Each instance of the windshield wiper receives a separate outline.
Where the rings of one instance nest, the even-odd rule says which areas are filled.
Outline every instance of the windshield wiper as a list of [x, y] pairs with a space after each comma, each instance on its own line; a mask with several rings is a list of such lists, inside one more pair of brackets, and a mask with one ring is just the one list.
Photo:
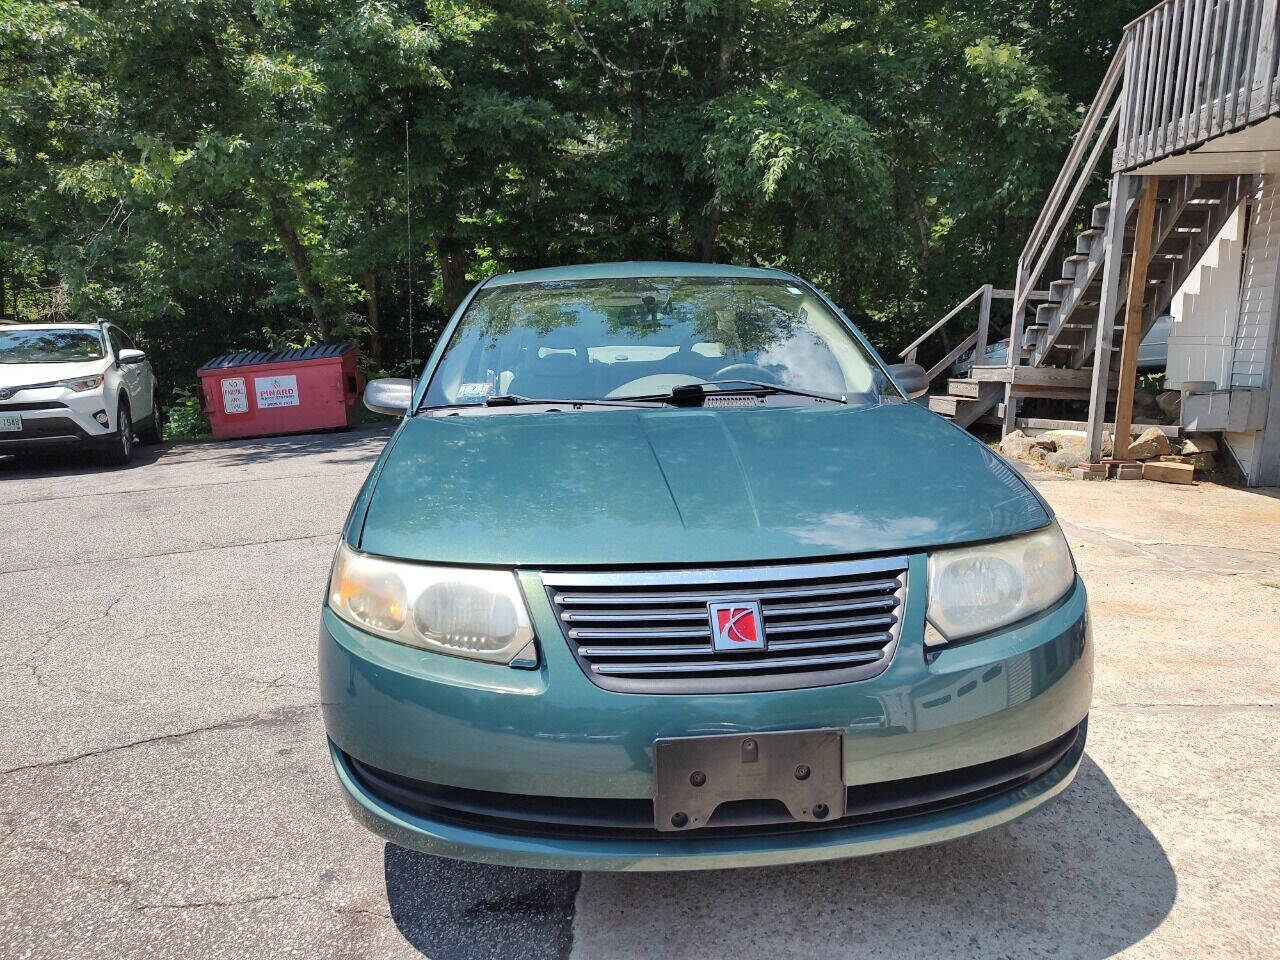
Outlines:
[[576, 399], [532, 398], [516, 394], [499, 394], [486, 398], [484, 405], [490, 407], [535, 405], [548, 405], [574, 407], [593, 406], [618, 406], [627, 407], [648, 406], [654, 402], [658, 402], [658, 398], [594, 399]]
[[[639, 396], [625, 398], [634, 401], [660, 401], [679, 406], [701, 406], [709, 393], [731, 392], [755, 395], [769, 395], [778, 394], [799, 396], [847, 405], [846, 397], [752, 380], [734, 378], [722, 380], [710, 380], [676, 386], [668, 393]], [[707, 391], [708, 386], [732, 388], [728, 390]], [[741, 389], [733, 385], [745, 385], [747, 389]]]

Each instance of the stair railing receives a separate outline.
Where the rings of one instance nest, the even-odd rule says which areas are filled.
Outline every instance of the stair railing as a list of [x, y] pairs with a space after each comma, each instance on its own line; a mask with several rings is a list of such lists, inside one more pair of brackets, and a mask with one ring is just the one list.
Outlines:
[[[974, 348], [974, 365], [981, 365], [989, 342], [991, 307], [993, 299], [1014, 299], [1014, 290], [994, 288], [992, 284], [983, 284], [965, 297], [944, 316], [899, 353], [899, 358], [907, 363], [915, 363], [920, 346], [944, 327], [947, 323], [975, 301], [979, 301], [977, 326], [969, 335], [925, 372], [930, 385], [936, 377], [947, 369], [970, 348]], [[1041, 300], [1048, 298], [1048, 292], [1037, 291], [1029, 294], [1028, 299]]]
[[1280, 112], [1280, 94], [1276, 83], [1280, 60], [1280, 34], [1277, 29], [1277, 0], [1166, 0], [1126, 26], [1124, 38], [1134, 67], [1126, 73], [1125, 96], [1127, 118], [1113, 163], [1113, 171], [1126, 170], [1187, 149]]
[[1116, 97], [1121, 78], [1129, 67], [1127, 37], [1120, 43], [1065, 161], [1018, 260], [1007, 365], [1011, 367], [1018, 365], [1021, 353], [1021, 343], [1025, 310], [1031, 294], [1057, 249], [1066, 228], [1070, 224], [1081, 196], [1094, 175], [1102, 154], [1120, 122], [1124, 102], [1117, 103], [1099, 129], [1104, 113]]

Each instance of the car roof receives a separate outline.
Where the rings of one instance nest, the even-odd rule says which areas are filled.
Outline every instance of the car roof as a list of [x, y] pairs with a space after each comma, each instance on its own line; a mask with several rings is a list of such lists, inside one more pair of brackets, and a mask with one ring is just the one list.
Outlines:
[[567, 265], [497, 275], [485, 282], [486, 287], [571, 280], [667, 277], [705, 277], [795, 280], [794, 274], [771, 268], [757, 268], [694, 262], [628, 261], [620, 262]]
[[76, 329], [95, 330], [99, 328], [100, 324], [96, 322], [78, 322], [42, 323], [0, 323], [0, 330], [11, 330], [15, 329], [28, 330], [55, 329], [66, 329], [71, 328]]

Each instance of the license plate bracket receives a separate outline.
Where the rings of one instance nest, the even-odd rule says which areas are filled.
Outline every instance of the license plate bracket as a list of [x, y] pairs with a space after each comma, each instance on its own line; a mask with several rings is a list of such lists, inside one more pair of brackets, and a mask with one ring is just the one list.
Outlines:
[[842, 751], [844, 734], [838, 729], [807, 730], [657, 739], [654, 743], [654, 804], [655, 826], [658, 831], [686, 831], [706, 826], [719, 804], [739, 800], [779, 800], [796, 821], [827, 822], [842, 817], [845, 810]]

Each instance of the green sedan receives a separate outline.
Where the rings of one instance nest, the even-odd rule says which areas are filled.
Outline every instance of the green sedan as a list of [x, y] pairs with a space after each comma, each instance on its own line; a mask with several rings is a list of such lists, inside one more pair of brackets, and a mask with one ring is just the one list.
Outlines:
[[449, 857], [514, 865], [583, 870], [705, 869], [845, 858], [948, 840], [1022, 817], [1069, 786], [1083, 754], [1092, 683], [1092, 648], [1085, 589], [1050, 509], [1018, 473], [981, 443], [911, 401], [925, 387], [920, 368], [886, 366], [856, 327], [813, 285], [784, 271], [681, 263], [625, 263], [546, 269], [494, 277], [479, 284], [457, 310], [418, 381], [372, 381], [365, 404], [403, 418], [351, 507], [328, 584], [319, 642], [322, 701], [333, 766], [352, 813], [377, 834], [403, 846]]

